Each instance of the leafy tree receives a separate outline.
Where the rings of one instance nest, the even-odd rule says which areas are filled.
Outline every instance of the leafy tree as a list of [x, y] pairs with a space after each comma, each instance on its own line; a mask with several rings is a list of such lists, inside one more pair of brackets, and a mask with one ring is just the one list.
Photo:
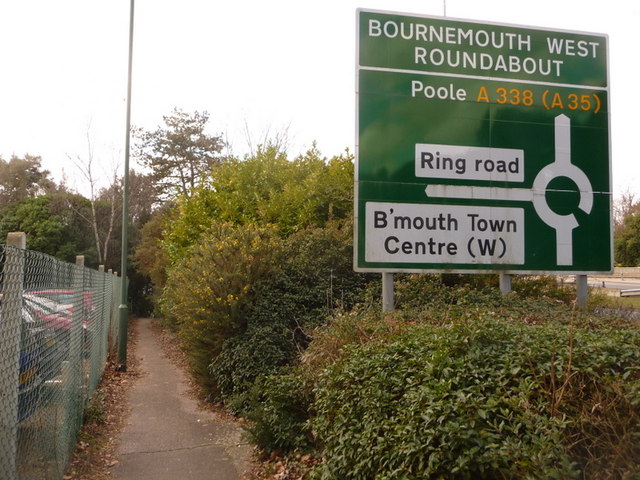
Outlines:
[[136, 245], [133, 257], [133, 264], [138, 271], [149, 278], [151, 282], [156, 288], [161, 289], [164, 287], [166, 280], [167, 257], [162, 245], [164, 230], [174, 216], [175, 210], [174, 206], [170, 204], [166, 204], [153, 213], [150, 219], [141, 228], [139, 234], [139, 241]]
[[[85, 214], [83, 218], [92, 226], [96, 239], [100, 239], [102, 258], [101, 262], [107, 268], [118, 270], [120, 266], [121, 246], [122, 211], [122, 201], [123, 197], [122, 178], [115, 177], [111, 185], [101, 189], [95, 194], [90, 217]], [[129, 175], [129, 243], [130, 247], [138, 244], [141, 236], [140, 232], [143, 227], [152, 217], [155, 207], [153, 192], [153, 185], [149, 176], [130, 170]]]
[[[133, 233], [138, 235], [141, 228], [153, 217], [154, 213], [159, 207], [155, 201], [155, 188], [152, 175], [143, 174], [132, 169], [129, 173], [129, 209], [130, 221], [134, 229]], [[135, 239], [134, 243], [138, 242]]]
[[630, 205], [627, 210], [622, 223], [617, 229], [614, 242], [615, 248], [615, 261], [625, 266], [636, 266], [640, 265], [640, 202], [635, 202]]
[[283, 251], [287, 253], [280, 261], [277, 273], [261, 290], [260, 295], [253, 300], [246, 314], [247, 328], [240, 334], [225, 341], [220, 355], [212, 360], [211, 375], [219, 385], [221, 397], [232, 411], [244, 415], [256, 405], [250, 407], [253, 386], [260, 375], [274, 373], [282, 366], [293, 362], [297, 353], [306, 348], [316, 327], [324, 322], [336, 308], [349, 310], [361, 299], [372, 277], [354, 272], [352, 265], [352, 230], [350, 222], [341, 226], [332, 223], [323, 228], [308, 228], [295, 233], [281, 241]]
[[175, 198], [180, 195], [190, 196], [192, 191], [220, 160], [220, 153], [225, 145], [220, 136], [212, 136], [205, 133], [205, 128], [210, 115], [206, 111], [189, 114], [175, 108], [171, 114], [163, 117], [165, 127], [159, 127], [154, 131], [146, 131], [142, 129], [133, 130], [138, 140], [135, 153], [143, 165], [151, 170], [151, 174], [156, 186], [156, 198], [165, 200]]
[[[64, 260], [74, 262], [76, 255], [85, 255], [87, 264], [94, 264], [96, 260], [96, 253], [91, 241], [91, 236], [85, 223], [80, 220], [78, 216], [74, 214], [74, 210], [89, 209], [88, 200], [78, 195], [63, 193], [26, 198], [14, 205], [0, 220], [0, 238], [6, 238], [7, 233], [13, 231], [21, 231], [27, 233], [27, 244], [28, 248], [60, 258]], [[74, 209], [69, 209], [70, 205], [74, 205]]]
[[90, 208], [90, 201], [81, 195], [69, 192], [61, 191], [56, 193], [44, 196], [49, 198], [49, 209], [52, 215], [59, 217], [63, 222], [65, 226], [64, 233], [68, 252], [59, 251], [55, 256], [62, 259], [73, 262], [75, 259], [76, 255], [85, 255], [85, 265], [95, 268], [100, 264], [95, 246], [92, 240], [91, 233], [88, 225], [78, 213], [79, 212], [86, 214]]
[[[309, 339], [304, 332], [313, 328], [338, 306], [349, 308], [362, 293], [368, 279], [352, 271], [352, 205], [353, 159], [348, 153], [328, 160], [322, 157], [315, 147], [291, 161], [276, 144], [258, 148], [257, 154], [244, 160], [228, 159], [218, 167], [208, 181], [195, 189], [191, 197], [181, 197], [177, 202], [177, 209], [145, 228], [145, 238], [137, 250], [136, 257], [144, 269], [164, 282], [159, 266], [165, 267], [167, 272], [161, 302], [163, 312], [177, 329], [191, 357], [197, 380], [213, 394], [218, 394], [240, 412], [247, 401], [246, 394], [256, 377], [291, 361], [298, 348], [304, 348]], [[268, 270], [268, 282], [246, 271], [271, 264], [278, 267]], [[260, 291], [260, 296], [237, 295], [238, 282], [245, 277], [247, 283], [240, 283], [250, 292]], [[262, 229], [272, 234], [255, 240], [248, 234]], [[158, 256], [158, 245], [166, 256]], [[273, 256], [282, 251], [276, 264]], [[227, 312], [229, 306], [235, 307], [232, 313]]]
[[50, 172], [42, 169], [40, 156], [26, 155], [23, 157], [12, 156], [10, 160], [6, 161], [0, 157], [0, 214], [4, 213], [9, 208], [24, 199], [51, 192], [56, 190], [55, 183], [49, 178]]
[[[89, 189], [89, 197], [90, 209], [88, 213], [78, 210], [77, 212], [91, 227], [99, 264], [106, 265], [110, 259], [109, 253], [114, 227], [120, 211], [117, 207], [119, 197], [117, 169], [115, 165], [109, 173], [104, 170], [104, 164], [100, 165], [103, 171], [103, 175], [97, 174], [95, 170], [95, 160], [90, 135], [87, 131], [87, 152], [86, 156], [77, 155], [75, 159], [68, 155], [69, 160], [75, 164]], [[106, 188], [98, 189], [98, 182], [101, 175], [111, 179], [111, 185]]]
[[626, 217], [634, 212], [634, 211], [640, 204], [634, 192], [627, 190], [618, 198], [613, 203], [613, 212], [614, 232], [614, 236], [616, 236], [624, 230]]

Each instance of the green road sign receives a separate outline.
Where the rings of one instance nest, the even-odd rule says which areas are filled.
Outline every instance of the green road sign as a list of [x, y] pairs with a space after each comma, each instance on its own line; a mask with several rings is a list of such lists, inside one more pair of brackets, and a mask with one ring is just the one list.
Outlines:
[[606, 35], [559, 31], [364, 10], [358, 10], [356, 217], [355, 269], [361, 271], [429, 271], [543, 273], [605, 273], [612, 269], [611, 187], [609, 124], [608, 44]]

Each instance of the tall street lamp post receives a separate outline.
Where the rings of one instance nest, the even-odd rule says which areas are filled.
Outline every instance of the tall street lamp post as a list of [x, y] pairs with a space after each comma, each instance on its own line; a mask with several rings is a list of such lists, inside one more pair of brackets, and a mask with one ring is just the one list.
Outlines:
[[129, 167], [130, 145], [131, 115], [132, 66], [133, 50], [134, 6], [134, 0], [130, 0], [129, 48], [128, 53], [128, 74], [126, 116], [126, 130], [123, 191], [122, 230], [121, 253], [121, 303], [118, 310], [119, 316], [118, 357], [118, 371], [126, 371], [127, 367], [127, 337], [129, 311], [127, 303], [127, 269], [128, 237], [129, 210], [128, 206], [129, 196]]

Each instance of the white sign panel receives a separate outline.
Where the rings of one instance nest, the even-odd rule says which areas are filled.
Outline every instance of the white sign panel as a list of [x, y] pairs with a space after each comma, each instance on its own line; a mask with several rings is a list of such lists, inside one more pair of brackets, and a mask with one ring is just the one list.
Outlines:
[[383, 262], [410, 263], [419, 262], [485, 264], [509, 264], [520, 265], [525, 263], [525, 231], [524, 212], [523, 208], [457, 206], [449, 205], [366, 202], [366, 261], [371, 262]]
[[520, 149], [512, 149], [448, 145], [432, 144], [416, 144], [415, 153], [415, 177], [493, 181], [508, 182], [524, 182], [524, 151]]

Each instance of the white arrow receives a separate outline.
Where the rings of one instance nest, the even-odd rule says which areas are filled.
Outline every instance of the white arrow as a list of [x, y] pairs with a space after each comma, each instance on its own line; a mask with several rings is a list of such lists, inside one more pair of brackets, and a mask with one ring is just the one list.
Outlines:
[[546, 193], [549, 182], [558, 177], [566, 177], [575, 182], [578, 187], [580, 194], [579, 208], [586, 213], [590, 213], [593, 205], [593, 195], [590, 181], [584, 172], [571, 163], [570, 119], [563, 113], [555, 118], [555, 157], [554, 162], [544, 167], [535, 178], [531, 189], [472, 186], [428, 185], [425, 191], [428, 197], [492, 200], [521, 201], [532, 201], [536, 212], [543, 222], [556, 230], [557, 265], [573, 265], [572, 236], [572, 231], [579, 225], [574, 214], [561, 215], [553, 211], [546, 202]]

